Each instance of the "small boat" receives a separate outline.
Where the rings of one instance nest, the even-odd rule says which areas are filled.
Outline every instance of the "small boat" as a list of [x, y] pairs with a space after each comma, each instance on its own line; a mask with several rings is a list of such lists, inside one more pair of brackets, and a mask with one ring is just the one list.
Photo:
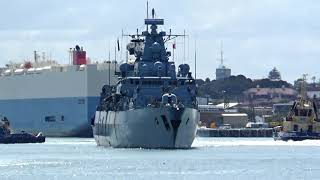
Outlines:
[[45, 142], [45, 136], [43, 136], [41, 132], [36, 135], [31, 134], [23, 131], [19, 133], [11, 133], [10, 124], [9, 120], [5, 117], [0, 121], [0, 144], [6, 144], [25, 143], [41, 143]]
[[305, 98], [301, 98], [296, 100], [284, 121], [282, 126], [278, 126], [274, 128], [274, 135], [273, 133], [274, 140], [278, 140], [289, 141], [287, 140], [299, 141], [309, 139], [320, 139], [320, 121], [318, 118], [318, 111], [315, 103]]

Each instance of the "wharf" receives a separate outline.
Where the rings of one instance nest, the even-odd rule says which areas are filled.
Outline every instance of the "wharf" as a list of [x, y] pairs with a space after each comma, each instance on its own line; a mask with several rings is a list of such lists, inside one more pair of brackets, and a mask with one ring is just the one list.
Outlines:
[[273, 135], [273, 128], [239, 128], [225, 129], [205, 128], [199, 128], [197, 131], [197, 135], [200, 137], [272, 137]]

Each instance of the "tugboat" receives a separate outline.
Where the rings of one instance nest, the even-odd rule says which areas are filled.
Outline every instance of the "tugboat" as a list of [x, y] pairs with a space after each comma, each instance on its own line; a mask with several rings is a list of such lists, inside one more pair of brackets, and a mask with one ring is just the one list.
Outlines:
[[132, 39], [127, 48], [129, 54], [134, 56], [136, 60], [132, 63], [128, 62], [121, 64], [119, 68], [121, 76], [116, 86], [105, 85], [102, 89], [100, 101], [95, 116], [92, 120], [92, 124], [94, 136], [97, 145], [119, 148], [190, 148], [196, 135], [196, 129], [199, 119], [198, 105], [196, 99], [197, 90], [195, 80], [191, 75], [189, 64], [181, 64], [177, 74], [174, 62], [169, 60], [171, 53], [165, 47], [166, 42], [181, 35], [166, 34], [166, 32], [157, 32], [157, 26], [165, 24], [163, 19], [154, 19], [155, 12], [152, 8], [152, 18], [145, 19], [145, 24], [148, 29], [141, 34], [129, 35]]
[[3, 118], [0, 122], [0, 144], [6, 144], [25, 143], [41, 143], [45, 142], [45, 136], [42, 135], [42, 133], [37, 134], [39, 135], [35, 135], [28, 133], [24, 132], [18, 133], [11, 133], [10, 124], [9, 120], [5, 117], [3, 117]]
[[308, 100], [303, 92], [304, 87], [302, 87], [301, 94], [299, 99], [295, 101], [292, 107], [284, 121], [282, 126], [278, 126], [274, 128], [274, 139], [278, 140], [289, 141], [287, 140], [299, 141], [309, 139], [320, 139], [320, 121], [318, 118], [318, 111], [316, 105], [312, 100]]

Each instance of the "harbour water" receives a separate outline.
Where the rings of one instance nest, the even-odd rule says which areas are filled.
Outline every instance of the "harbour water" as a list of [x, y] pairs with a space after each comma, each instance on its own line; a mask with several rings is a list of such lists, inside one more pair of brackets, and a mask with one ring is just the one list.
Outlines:
[[320, 141], [314, 141], [310, 140], [299, 142], [290, 142], [275, 141], [271, 138], [196, 138], [192, 149], [186, 150], [115, 149], [111, 148], [97, 147], [93, 139], [75, 138], [48, 138], [46, 142], [42, 144], [22, 144], [0, 145], [0, 179], [42, 179], [144, 179], [260, 179], [309, 179], [320, 179]]

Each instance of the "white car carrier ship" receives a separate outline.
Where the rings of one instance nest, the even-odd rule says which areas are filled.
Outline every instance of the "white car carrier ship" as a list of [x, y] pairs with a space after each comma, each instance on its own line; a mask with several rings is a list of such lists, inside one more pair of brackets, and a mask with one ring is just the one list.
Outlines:
[[47, 136], [68, 136], [85, 137], [92, 136], [92, 131], [90, 125], [90, 120], [94, 113], [100, 97], [100, 91], [103, 85], [108, 84], [115, 84], [117, 80], [116, 71], [117, 63], [109, 61], [102, 63], [91, 64], [87, 63], [86, 52], [77, 45], [70, 53], [73, 61], [72, 65], [60, 65], [53, 61], [43, 61], [39, 62], [35, 51], [35, 62], [26, 62], [19, 65], [8, 65], [4, 68], [0, 68], [0, 116], [5, 117], [10, 120], [11, 126], [15, 131], [19, 131], [23, 130], [32, 133], [41, 132]]

